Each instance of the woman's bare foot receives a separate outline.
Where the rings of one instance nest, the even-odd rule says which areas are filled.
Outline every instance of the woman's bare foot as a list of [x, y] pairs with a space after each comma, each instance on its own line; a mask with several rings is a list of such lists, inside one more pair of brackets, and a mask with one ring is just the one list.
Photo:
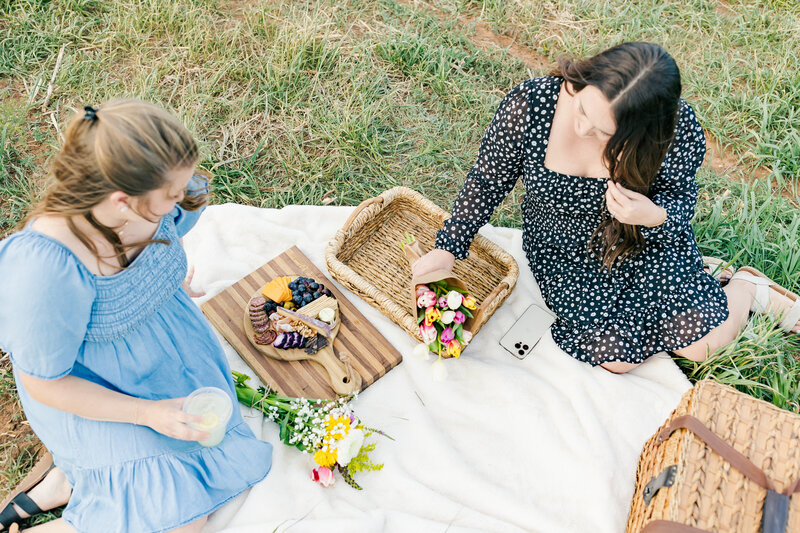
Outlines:
[[[46, 475], [44, 479], [28, 491], [27, 494], [39, 508], [45, 511], [64, 505], [68, 502], [72, 490], [63, 471], [59, 468], [55, 467]], [[21, 518], [26, 518], [30, 515], [17, 506], [13, 504]], [[10, 527], [10, 524], [0, 524], [0, 528]], [[14, 530], [9, 529], [9, 533]]]

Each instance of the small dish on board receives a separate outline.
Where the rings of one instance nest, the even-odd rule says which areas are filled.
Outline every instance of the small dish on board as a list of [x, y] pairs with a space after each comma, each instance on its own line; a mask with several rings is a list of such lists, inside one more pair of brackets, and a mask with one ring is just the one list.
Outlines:
[[[282, 361], [309, 361], [319, 365], [328, 373], [330, 386], [337, 394], [346, 395], [360, 390], [362, 379], [350, 363], [350, 354], [342, 351], [335, 355], [332, 345], [340, 329], [341, 324], [339, 308], [337, 299], [331, 296], [323, 295], [294, 311], [281, 306], [270, 306], [269, 302], [278, 303], [273, 300], [265, 298], [261, 290], [251, 297], [243, 315], [243, 327], [255, 348], [267, 356]], [[258, 333], [255, 329], [261, 320], [267, 320]], [[291, 284], [303, 276], [293, 275]], [[329, 322], [323, 321], [330, 316]]]

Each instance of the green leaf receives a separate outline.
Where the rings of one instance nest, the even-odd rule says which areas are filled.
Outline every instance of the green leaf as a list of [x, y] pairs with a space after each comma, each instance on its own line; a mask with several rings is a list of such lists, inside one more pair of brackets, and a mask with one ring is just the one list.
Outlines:
[[281, 422], [280, 429], [279, 438], [286, 444], [288, 444], [289, 436], [288, 424], [289, 422], [289, 414], [288, 412], [284, 414]]
[[469, 318], [473, 318], [473, 314], [470, 311], [470, 310], [463, 306], [458, 309], [466, 316]]

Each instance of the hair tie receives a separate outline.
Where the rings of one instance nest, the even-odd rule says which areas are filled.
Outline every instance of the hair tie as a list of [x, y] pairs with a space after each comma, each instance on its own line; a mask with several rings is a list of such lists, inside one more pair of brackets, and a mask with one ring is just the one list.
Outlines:
[[87, 105], [83, 107], [85, 111], [84, 120], [89, 120], [93, 122], [97, 121], [97, 112], [98, 110], [89, 105]]

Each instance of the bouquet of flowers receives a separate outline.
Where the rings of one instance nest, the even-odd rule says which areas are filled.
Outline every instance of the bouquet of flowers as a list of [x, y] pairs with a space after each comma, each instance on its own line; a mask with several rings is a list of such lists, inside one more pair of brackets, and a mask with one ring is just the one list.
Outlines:
[[420, 329], [420, 336], [430, 351], [441, 356], [446, 355], [458, 358], [463, 350], [472, 338], [472, 333], [464, 329], [464, 324], [468, 318], [473, 318], [473, 312], [478, 307], [475, 299], [467, 294], [467, 291], [452, 285], [443, 280], [421, 285], [416, 285], [417, 322]]
[[355, 473], [363, 471], [378, 471], [384, 466], [372, 462], [367, 454], [375, 449], [376, 444], [367, 442], [368, 437], [374, 433], [391, 438], [380, 430], [366, 427], [353, 413], [349, 403], [356, 395], [335, 400], [306, 399], [282, 396], [263, 387], [255, 389], [245, 382], [250, 379], [247, 375], [233, 371], [238, 402], [259, 410], [270, 420], [280, 425], [280, 439], [287, 445], [312, 455], [317, 467], [312, 470], [311, 479], [326, 487], [335, 484], [334, 472], [338, 471], [348, 485], [359, 490], [363, 488], [352, 478]]
[[[470, 295], [465, 284], [448, 271], [440, 270], [412, 279], [411, 295], [413, 302], [412, 306], [419, 328], [419, 338], [430, 352], [438, 354], [439, 358], [459, 357], [472, 338], [470, 326], [480, 311], [477, 300]], [[406, 233], [404, 240], [399, 243], [411, 265], [424, 254], [413, 234]]]

